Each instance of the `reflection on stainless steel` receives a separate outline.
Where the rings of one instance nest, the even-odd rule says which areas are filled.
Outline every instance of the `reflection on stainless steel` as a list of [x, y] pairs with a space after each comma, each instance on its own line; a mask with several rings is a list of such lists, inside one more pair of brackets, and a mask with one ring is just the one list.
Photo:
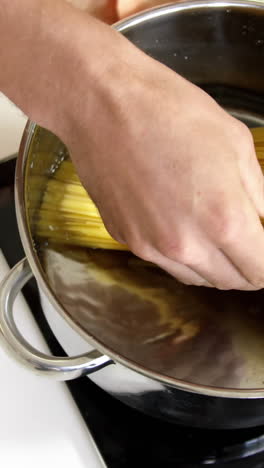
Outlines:
[[[183, 286], [160, 271], [137, 261], [127, 254], [110, 254], [87, 250], [59, 251], [49, 246], [39, 246], [33, 232], [39, 206], [47, 181], [63, 158], [68, 157], [67, 150], [55, 136], [29, 123], [25, 134], [17, 164], [17, 214], [21, 236], [30, 265], [42, 291], [54, 308], [54, 314], [60, 314], [84, 338], [101, 352], [107, 354], [119, 364], [108, 367], [93, 375], [95, 381], [129, 405], [156, 416], [192, 425], [208, 427], [231, 428], [264, 424], [264, 374], [262, 366], [264, 355], [262, 340], [264, 330], [262, 306], [263, 291], [255, 293], [221, 292]], [[250, 126], [264, 124], [264, 6], [262, 2], [249, 1], [201, 2], [179, 3], [141, 14], [118, 24], [116, 28], [146, 52], [205, 89], [223, 106]], [[124, 383], [131, 382], [130, 388], [123, 392]]]
[[1, 284], [0, 300], [1, 330], [5, 337], [7, 346], [9, 346], [11, 351], [15, 350], [15, 354], [17, 358], [22, 364], [40, 374], [45, 374], [58, 380], [66, 381], [72, 379], [95, 372], [113, 363], [107, 356], [102, 356], [96, 351], [71, 358], [60, 358], [46, 355], [32, 347], [22, 336], [16, 326], [13, 313], [13, 306], [17, 295], [21, 290], [27, 281], [33, 276], [27, 260], [24, 259], [14, 267]]
[[78, 323], [84, 331], [95, 336], [113, 350], [141, 365], [146, 366], [156, 372], [199, 384], [235, 388], [257, 388], [263, 386], [264, 374], [263, 368], [264, 352], [263, 344], [264, 326], [264, 318], [261, 304], [264, 297], [264, 293], [225, 292], [203, 288], [185, 286], [157, 268], [148, 266], [139, 260], [135, 263], [132, 254], [76, 249], [49, 247], [44, 250], [44, 266], [49, 282], [57, 297], [74, 321]]

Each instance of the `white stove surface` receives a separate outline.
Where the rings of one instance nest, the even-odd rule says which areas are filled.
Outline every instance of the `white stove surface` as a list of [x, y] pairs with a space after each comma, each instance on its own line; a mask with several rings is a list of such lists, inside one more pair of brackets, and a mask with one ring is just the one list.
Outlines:
[[[65, 384], [51, 381], [44, 377], [36, 376], [16, 363], [13, 359], [7, 356], [4, 350], [0, 346], [0, 373], [1, 377], [0, 390], [0, 465], [7, 468], [43, 468], [52, 467], [75, 468], [99, 468], [106, 467], [80, 414]], [[26, 121], [25, 116], [0, 93], [0, 161], [17, 152]], [[48, 353], [47, 348], [36, 323], [22, 295], [17, 300], [15, 305], [18, 326], [27, 339], [36, 347]], [[2, 252], [0, 244], [0, 282], [9, 269]]]
[[24, 114], [1, 93], [0, 94], [0, 161], [11, 155], [15, 154], [18, 150], [21, 138], [27, 119]]

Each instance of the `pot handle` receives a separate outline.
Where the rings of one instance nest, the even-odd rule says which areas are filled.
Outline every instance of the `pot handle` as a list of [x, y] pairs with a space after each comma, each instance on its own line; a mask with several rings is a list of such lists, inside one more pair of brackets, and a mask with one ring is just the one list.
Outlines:
[[19, 331], [14, 320], [13, 305], [16, 297], [26, 283], [33, 275], [26, 257], [16, 265], [5, 278], [0, 286], [0, 338], [9, 352], [13, 354], [15, 358], [28, 368], [40, 374], [49, 376], [55, 380], [65, 381], [77, 378], [81, 376], [93, 373], [109, 365], [115, 363], [108, 357], [103, 355], [96, 350], [74, 357], [61, 357], [49, 356], [39, 351], [30, 345], [24, 338]]

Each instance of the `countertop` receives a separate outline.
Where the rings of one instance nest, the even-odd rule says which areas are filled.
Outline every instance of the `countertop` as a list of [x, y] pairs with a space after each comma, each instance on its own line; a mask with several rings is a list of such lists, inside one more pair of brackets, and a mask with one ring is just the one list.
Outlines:
[[[8, 468], [44, 468], [48, 467], [101, 468], [105, 466], [95, 446], [92, 438], [65, 384], [51, 381], [44, 377], [36, 376], [18, 364], [0, 347], [0, 367], [1, 373], [0, 396], [0, 452], [1, 466]], [[4, 160], [18, 151], [20, 141], [27, 118], [0, 93], [0, 160]], [[18, 326], [31, 343], [43, 351], [49, 352], [38, 328], [24, 299], [21, 295], [15, 303]], [[5, 276], [9, 268], [3, 255], [0, 244], [0, 280]]]

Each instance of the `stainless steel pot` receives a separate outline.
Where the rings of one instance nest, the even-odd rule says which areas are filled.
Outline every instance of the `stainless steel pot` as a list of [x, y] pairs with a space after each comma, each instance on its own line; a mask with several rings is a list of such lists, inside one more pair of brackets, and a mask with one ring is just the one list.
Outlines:
[[[217, 428], [232, 428], [256, 426], [264, 423], [264, 379], [262, 342], [264, 327], [262, 316], [263, 291], [255, 293], [222, 292], [184, 286], [131, 256], [100, 252], [63, 251], [49, 247], [40, 249], [35, 234], [37, 214], [46, 185], [68, 152], [62, 143], [51, 133], [29, 122], [24, 134], [17, 163], [16, 182], [16, 203], [18, 224], [26, 256], [11, 272], [2, 284], [0, 293], [2, 342], [15, 358], [33, 370], [59, 380], [66, 380], [87, 375], [103, 388], [124, 402], [151, 415], [194, 426]], [[264, 125], [264, 6], [262, 2], [248, 1], [200, 1], [179, 3], [153, 9], [118, 23], [115, 28], [147, 53], [199, 85], [212, 95], [231, 113], [251, 126]], [[59, 358], [44, 355], [32, 347], [21, 335], [15, 324], [13, 313], [13, 305], [16, 295], [32, 275], [38, 282], [44, 310], [59, 340], [68, 353], [83, 353], [75, 357]], [[98, 274], [108, 272], [108, 281]], [[117, 269], [125, 276], [113, 276]]]

